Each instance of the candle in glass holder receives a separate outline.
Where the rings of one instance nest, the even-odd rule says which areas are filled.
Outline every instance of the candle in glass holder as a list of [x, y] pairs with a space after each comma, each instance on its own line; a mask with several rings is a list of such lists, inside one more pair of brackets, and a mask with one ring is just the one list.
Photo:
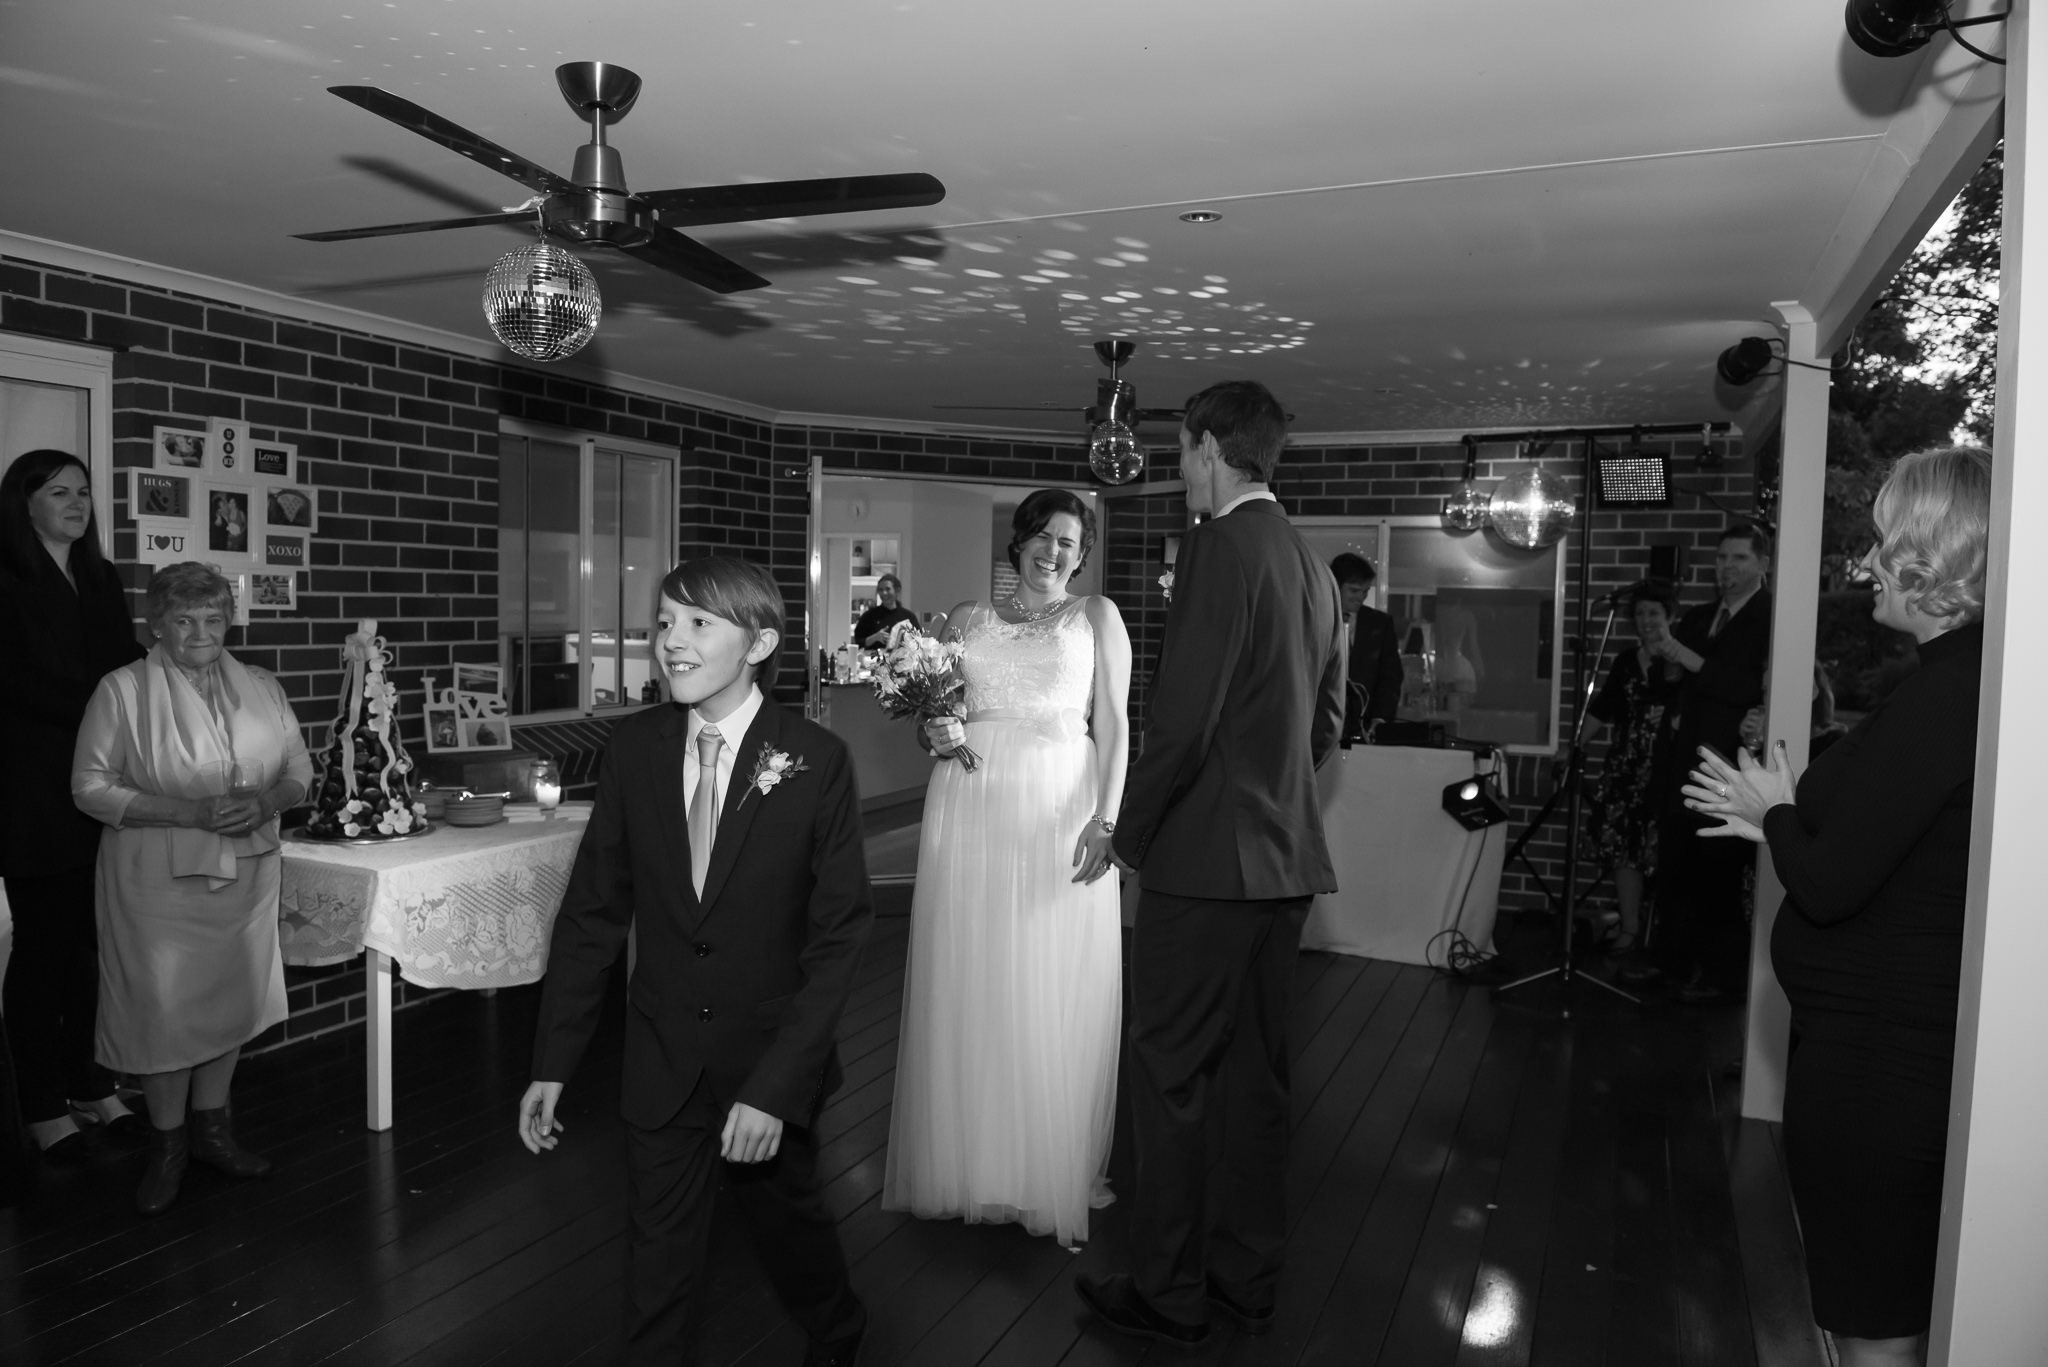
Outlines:
[[532, 773], [533, 798], [545, 817], [551, 818], [562, 798], [562, 787], [559, 771], [554, 762], [547, 760], [535, 761]]

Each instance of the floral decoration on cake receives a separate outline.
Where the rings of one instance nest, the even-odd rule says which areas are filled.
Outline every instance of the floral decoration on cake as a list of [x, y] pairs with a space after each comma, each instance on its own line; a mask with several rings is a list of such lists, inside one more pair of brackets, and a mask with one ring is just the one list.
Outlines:
[[313, 812], [306, 833], [323, 839], [383, 840], [427, 829], [426, 807], [412, 796], [410, 781], [413, 768], [397, 730], [398, 693], [385, 674], [392, 659], [374, 620], [362, 620], [342, 648], [343, 679], [337, 716], [331, 726], [329, 743], [316, 758], [316, 775], [312, 793]]

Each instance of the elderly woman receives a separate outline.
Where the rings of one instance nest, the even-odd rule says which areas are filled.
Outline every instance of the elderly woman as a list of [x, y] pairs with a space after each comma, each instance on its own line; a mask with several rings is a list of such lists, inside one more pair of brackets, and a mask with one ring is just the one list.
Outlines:
[[1784, 1130], [1788, 1172], [1804, 1238], [1816, 1321], [1835, 1336], [1843, 1367], [1923, 1363], [1931, 1307], [1956, 1026], [1983, 638], [1982, 613], [1991, 476], [1988, 454], [1966, 446], [1911, 455], [1899, 460], [1873, 504], [1879, 540], [1863, 562], [1872, 578], [1874, 618], [1917, 641], [1920, 666], [1867, 718], [1828, 748], [1794, 783], [1778, 741], [1765, 768], [1742, 751], [1735, 767], [1704, 749], [1684, 791], [1688, 807], [1724, 822], [1701, 833], [1765, 842], [1788, 894], [1772, 933], [1772, 963], [1791, 1003], [1796, 1037], [1786, 1083]]
[[54, 1163], [77, 1162], [91, 1155], [80, 1124], [139, 1142], [148, 1128], [117, 1098], [113, 1075], [95, 1063], [93, 1042], [100, 979], [93, 907], [93, 867], [102, 828], [74, 808], [69, 799], [73, 746], [88, 700], [100, 676], [141, 654], [120, 577], [101, 555], [87, 467], [69, 452], [42, 448], [18, 456], [0, 479], [0, 638], [10, 643], [10, 665], [0, 672], [0, 713], [11, 721], [10, 780], [0, 787], [0, 865], [15, 929], [4, 985], [4, 1014], [11, 1039], [21, 1114], [38, 1149]]
[[96, 1048], [101, 1064], [139, 1077], [152, 1127], [150, 1152], [136, 1200], [142, 1214], [158, 1214], [174, 1201], [189, 1157], [239, 1177], [260, 1176], [271, 1166], [235, 1143], [226, 1104], [240, 1046], [287, 1016], [277, 925], [280, 872], [277, 812], [299, 803], [312, 773], [297, 719], [273, 676], [236, 660], [222, 648], [234, 604], [228, 581], [203, 564], [183, 563], [159, 569], [148, 586], [146, 616], [157, 643], [145, 658], [103, 677], [86, 712], [74, 759], [71, 791], [78, 807], [110, 828], [101, 840], [96, 876], [102, 971]]

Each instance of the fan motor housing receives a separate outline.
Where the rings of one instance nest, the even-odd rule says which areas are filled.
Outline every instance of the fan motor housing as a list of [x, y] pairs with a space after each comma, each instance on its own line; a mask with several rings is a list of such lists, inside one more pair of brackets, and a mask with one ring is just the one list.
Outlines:
[[543, 206], [543, 220], [548, 230], [575, 241], [617, 247], [631, 247], [646, 242], [650, 236], [643, 209], [633, 203], [626, 194], [593, 189], [550, 195]]

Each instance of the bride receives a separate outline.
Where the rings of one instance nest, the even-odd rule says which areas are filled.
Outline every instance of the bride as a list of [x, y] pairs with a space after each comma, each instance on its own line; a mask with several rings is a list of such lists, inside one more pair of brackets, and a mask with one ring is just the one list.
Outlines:
[[982, 761], [972, 772], [955, 762], [937, 765], [925, 801], [884, 1189], [883, 1208], [976, 1222], [1014, 1221], [1071, 1247], [1087, 1239], [1090, 1210], [1110, 1202], [1105, 1175], [1112, 1127], [1121, 1006], [1119, 885], [1110, 872], [1110, 834], [1126, 777], [1130, 646], [1118, 609], [1104, 597], [1069, 597], [1066, 586], [1095, 543], [1095, 518], [1081, 498], [1062, 490], [1039, 490], [1017, 506], [1008, 554], [1021, 583], [1002, 604], [962, 603], [949, 616], [948, 637], [963, 641], [967, 716], [927, 724], [933, 751], [944, 757], [965, 743]]

